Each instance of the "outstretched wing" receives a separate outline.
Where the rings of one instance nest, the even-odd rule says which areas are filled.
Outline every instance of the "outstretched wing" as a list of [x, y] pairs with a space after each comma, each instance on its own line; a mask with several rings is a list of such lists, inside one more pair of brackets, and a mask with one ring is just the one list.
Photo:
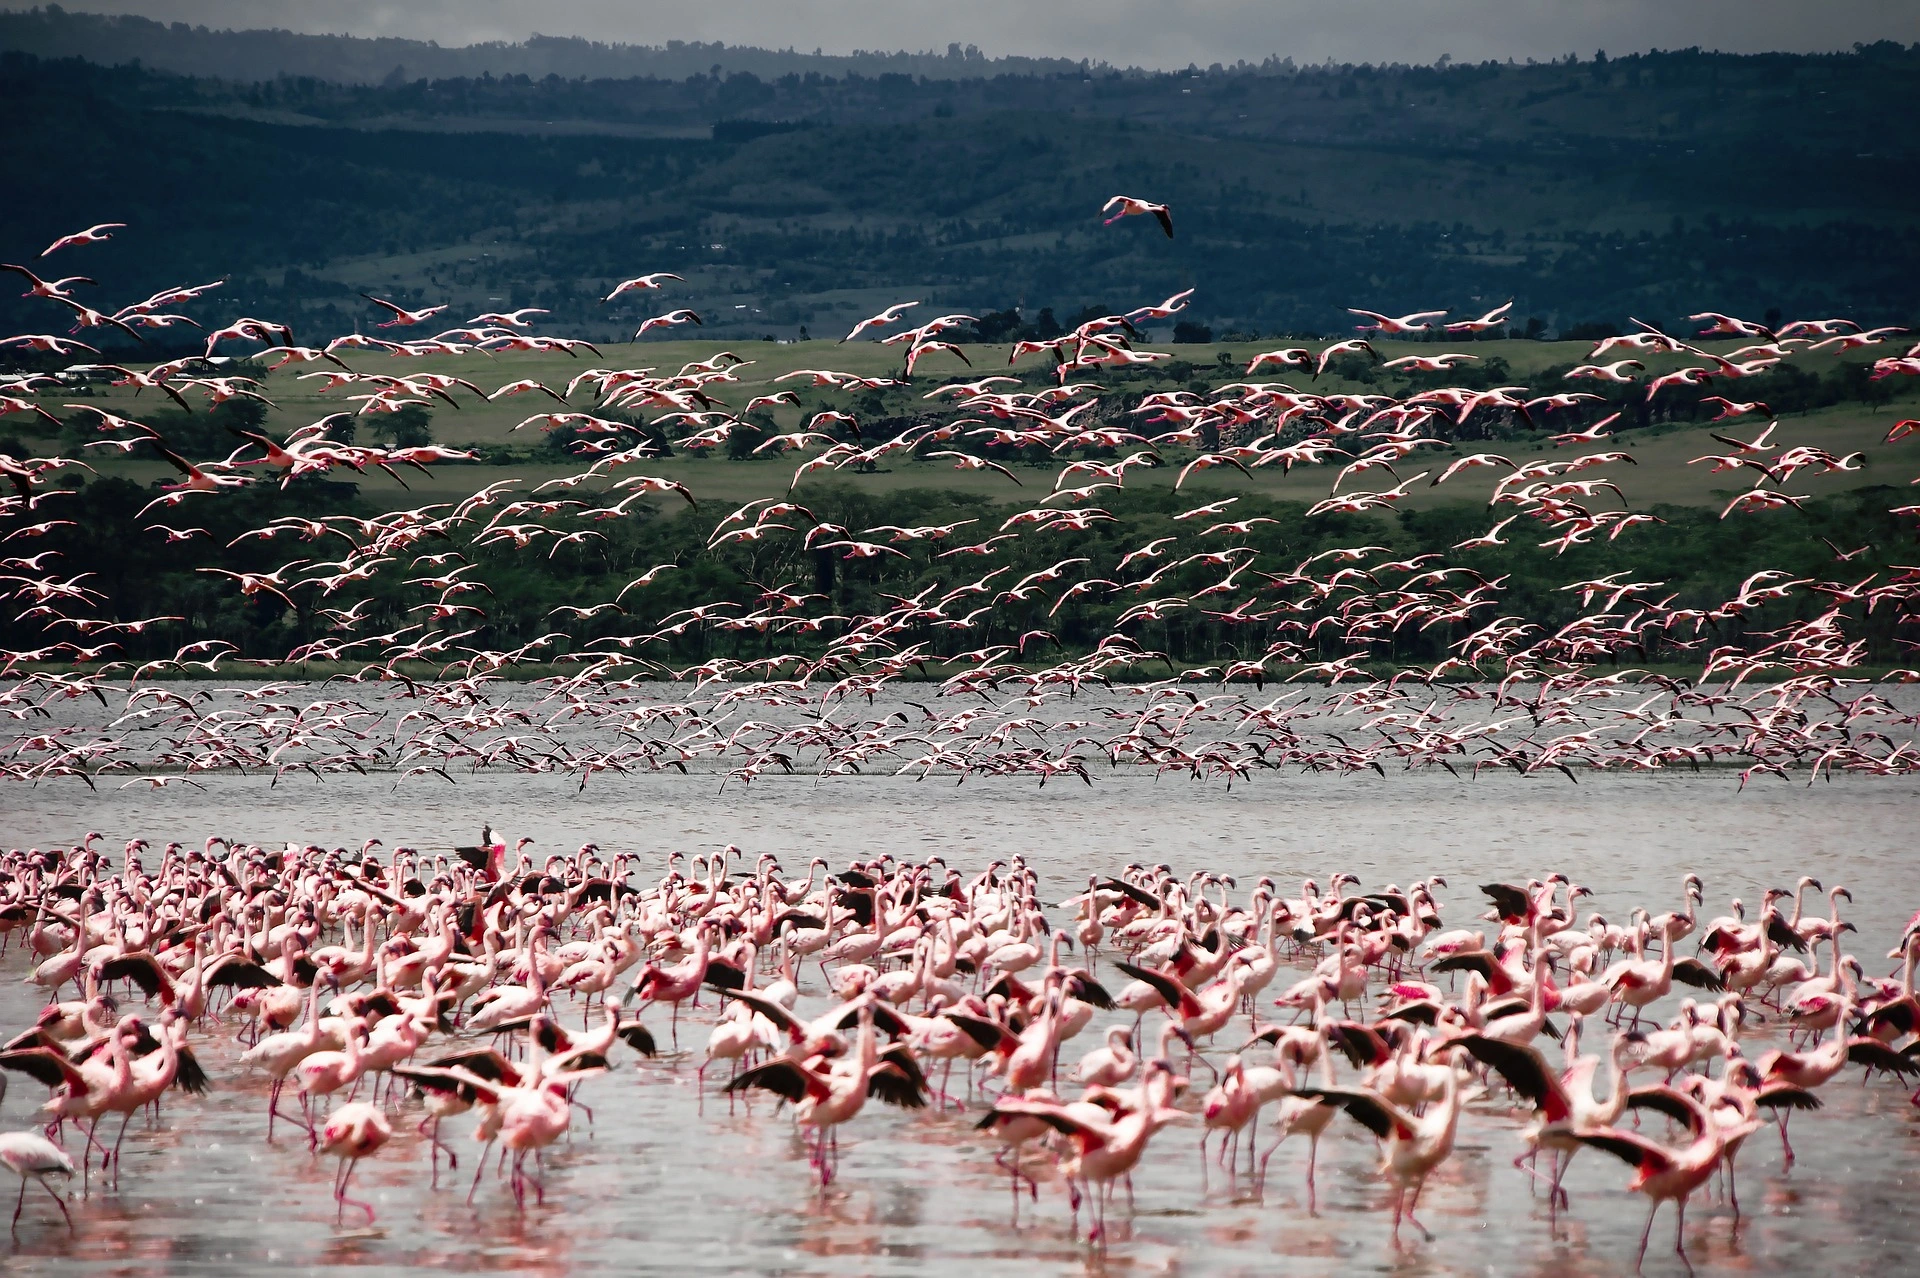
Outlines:
[[724, 1090], [731, 1093], [757, 1088], [775, 1093], [787, 1101], [798, 1103], [818, 1081], [798, 1064], [789, 1060], [776, 1060], [744, 1071], [728, 1083]]
[[1397, 1132], [1403, 1138], [1411, 1138], [1415, 1133], [1413, 1121], [1408, 1114], [1377, 1093], [1359, 1088], [1325, 1088], [1308, 1086], [1294, 1089], [1294, 1094], [1303, 1097], [1323, 1100], [1341, 1107], [1351, 1117], [1365, 1126], [1383, 1141]]

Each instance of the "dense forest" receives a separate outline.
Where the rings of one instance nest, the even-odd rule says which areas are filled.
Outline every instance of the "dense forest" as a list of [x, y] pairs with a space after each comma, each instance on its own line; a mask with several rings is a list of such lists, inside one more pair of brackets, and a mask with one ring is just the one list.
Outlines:
[[[1920, 107], [1920, 51], [1884, 43], [1844, 55], [1728, 56], [1689, 51], [1523, 65], [1243, 67], [1165, 74], [940, 58], [965, 74], [865, 69], [794, 53], [756, 73], [736, 58], [678, 77], [663, 62], [638, 75], [583, 57], [539, 77], [400, 55], [377, 79], [348, 69], [370, 43], [269, 33], [288, 47], [335, 49], [330, 77], [283, 74], [287, 59], [231, 52], [238, 35], [45, 11], [0, 16], [0, 48], [88, 53], [87, 59], [0, 53], [0, 103], [15, 122], [8, 148], [21, 197], [0, 208], [0, 257], [21, 261], [71, 227], [108, 219], [138, 225], [140, 240], [102, 246], [94, 266], [127, 290], [229, 277], [222, 305], [331, 334], [369, 317], [359, 292], [465, 307], [542, 306], [552, 326], [595, 338], [627, 337], [647, 309], [598, 303], [613, 281], [649, 269], [686, 275], [670, 303], [695, 307], [715, 337], [823, 335], [905, 290], [947, 310], [1066, 313], [1194, 286], [1191, 321], [1224, 336], [1341, 331], [1346, 303], [1393, 311], [1516, 300], [1514, 332], [1541, 336], [1636, 316], [1667, 324], [1689, 310], [1850, 314], [1867, 323], [1920, 320], [1920, 168], [1906, 132], [1885, 126]], [[1098, 222], [1101, 202], [1121, 190], [1172, 204], [1177, 232]], [[8, 297], [0, 326], [18, 330], [31, 308]], [[176, 64], [222, 69], [214, 78], [157, 69]]]

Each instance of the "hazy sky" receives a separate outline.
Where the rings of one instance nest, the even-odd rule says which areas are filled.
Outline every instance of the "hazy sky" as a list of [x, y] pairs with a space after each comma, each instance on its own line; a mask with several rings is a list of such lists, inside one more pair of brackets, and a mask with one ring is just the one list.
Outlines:
[[532, 32], [642, 44], [678, 39], [830, 51], [944, 49], [949, 42], [977, 44], [985, 53], [1087, 57], [1124, 65], [1171, 67], [1281, 55], [1301, 61], [1414, 61], [1547, 57], [1695, 46], [1731, 51], [1830, 50], [1880, 38], [1920, 42], [1920, 0], [540, 0], [189, 0], [67, 0], [72, 10], [120, 12], [212, 25], [432, 39], [447, 44], [523, 39]]

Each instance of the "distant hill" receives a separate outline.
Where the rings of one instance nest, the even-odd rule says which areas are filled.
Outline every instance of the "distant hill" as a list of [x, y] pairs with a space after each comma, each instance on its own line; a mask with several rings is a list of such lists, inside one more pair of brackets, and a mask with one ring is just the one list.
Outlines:
[[[645, 77], [680, 79], [714, 70], [774, 77], [788, 74], [861, 75], [903, 74], [934, 79], [957, 79], [999, 74], [1033, 75], [1079, 71], [1083, 64], [1061, 59], [1014, 57], [987, 58], [971, 46], [950, 45], [945, 53], [863, 52], [839, 56], [675, 40], [661, 46], [613, 44], [535, 34], [522, 43], [490, 42], [449, 48], [429, 41], [300, 34], [282, 30], [215, 30], [180, 22], [167, 24], [140, 17], [75, 13], [50, 5], [23, 11], [0, 12], [0, 47], [46, 58], [80, 57], [109, 64], [132, 63], [188, 75], [249, 79], [301, 76], [353, 84], [375, 84], [397, 80], [513, 75], [606, 78]], [[528, 26], [538, 26], [538, 9], [529, 9]]]
[[[230, 275], [213, 311], [288, 318], [304, 330], [341, 331], [370, 317], [359, 292], [466, 307], [542, 306], [554, 327], [607, 340], [631, 335], [647, 304], [599, 305], [612, 280], [654, 269], [688, 276], [670, 303], [698, 308], [712, 336], [825, 335], [876, 304], [911, 296], [951, 311], [1102, 312], [1197, 288], [1190, 320], [1221, 335], [1351, 331], [1345, 305], [1392, 311], [1514, 303], [1515, 332], [1551, 333], [1635, 317], [1666, 323], [1691, 311], [1850, 315], [1869, 323], [1920, 324], [1920, 139], [1900, 125], [1920, 116], [1920, 50], [1884, 43], [1841, 55], [1730, 56], [1689, 51], [1527, 65], [1247, 67], [1163, 75], [1059, 64], [1041, 74], [958, 54], [964, 74], [708, 70], [661, 74], [429, 73], [401, 44], [130, 24], [49, 10], [0, 16], [0, 47], [55, 35], [86, 46], [86, 58], [0, 53], [0, 95], [17, 198], [0, 203], [0, 260], [22, 261], [59, 234], [96, 221], [128, 221], [129, 232], [90, 253], [104, 280], [150, 289]], [[1172, 205], [1173, 240], [1144, 218], [1102, 227], [1097, 210], [1120, 191]], [[45, 306], [4, 292], [0, 332], [48, 323]], [[271, 50], [334, 50], [328, 75], [286, 72]], [[576, 46], [615, 61], [686, 53], [537, 41], [493, 50]], [[242, 73], [183, 75], [157, 69], [172, 56]], [[364, 54], [387, 71], [350, 75], [337, 60]], [[831, 63], [782, 53], [776, 67]], [[259, 56], [233, 54], [257, 35]]]

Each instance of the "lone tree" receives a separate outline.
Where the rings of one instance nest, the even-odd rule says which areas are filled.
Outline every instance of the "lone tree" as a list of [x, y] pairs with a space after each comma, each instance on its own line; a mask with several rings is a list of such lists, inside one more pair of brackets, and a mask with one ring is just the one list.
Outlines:
[[409, 404], [393, 413], [380, 416], [369, 428], [371, 434], [385, 446], [391, 448], [402, 448], [426, 446], [432, 443], [431, 414], [423, 405]]

